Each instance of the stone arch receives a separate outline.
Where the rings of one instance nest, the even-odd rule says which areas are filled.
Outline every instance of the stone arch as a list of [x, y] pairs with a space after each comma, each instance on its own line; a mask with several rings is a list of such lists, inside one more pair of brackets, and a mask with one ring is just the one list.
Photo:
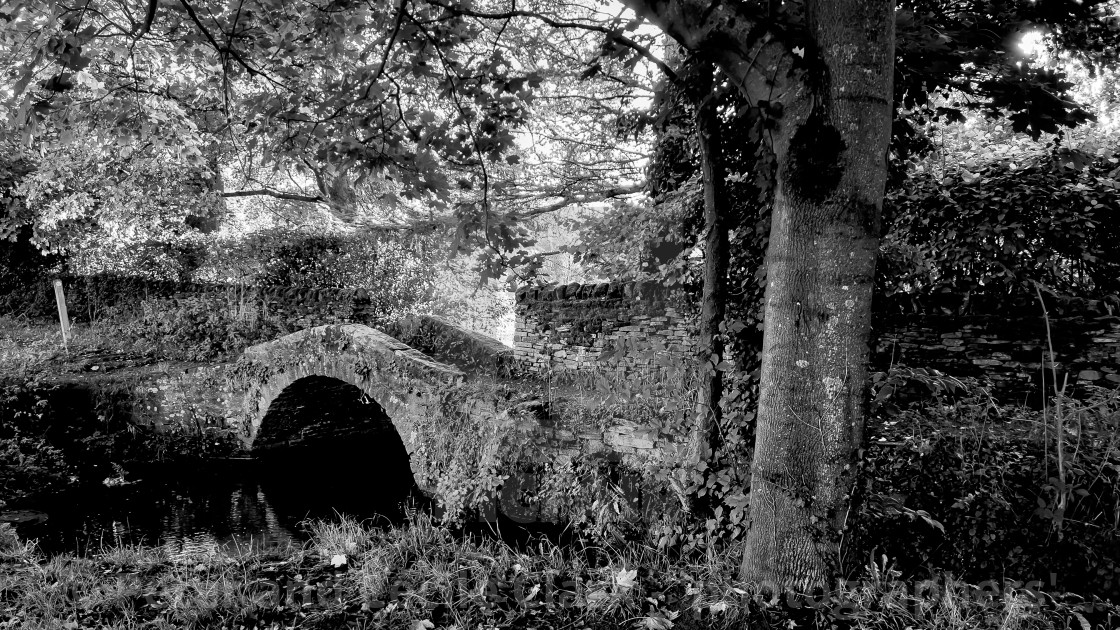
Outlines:
[[300, 444], [332, 441], [365, 434], [392, 432], [391, 438], [400, 439], [387, 411], [363, 389], [348, 381], [332, 375], [313, 374], [293, 380], [272, 399], [257, 425], [253, 443], [253, 451], [277, 449]]
[[[356, 389], [370, 407], [370, 419], [382, 426], [337, 426], [340, 431], [393, 427], [408, 454], [414, 475], [424, 465], [412, 459], [417, 445], [413, 443], [413, 424], [427, 413], [439, 386], [462, 377], [459, 370], [438, 362], [382, 332], [363, 325], [349, 324], [316, 327], [297, 332], [247, 349], [242, 358], [245, 373], [250, 374], [242, 406], [242, 440], [249, 451], [266, 449], [282, 441], [297, 441], [307, 434], [299, 419], [311, 415], [294, 409], [292, 399], [317, 389], [319, 395], [344, 394], [348, 388]], [[286, 407], [297, 415], [294, 426], [275, 425], [283, 416]]]

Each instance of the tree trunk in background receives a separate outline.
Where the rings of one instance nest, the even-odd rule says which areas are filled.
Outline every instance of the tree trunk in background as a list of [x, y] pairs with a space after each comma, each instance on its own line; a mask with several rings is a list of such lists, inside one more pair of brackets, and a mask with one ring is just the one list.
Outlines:
[[751, 482], [750, 518], [740, 577], [781, 589], [807, 590], [825, 586], [837, 568], [843, 531], [849, 510], [856, 452], [862, 441], [872, 294], [891, 125], [894, 10], [891, 0], [819, 0], [808, 4], [808, 25], [816, 50], [806, 50], [806, 61], [821, 66], [806, 81], [800, 117], [782, 125], [782, 141], [777, 143], [778, 169], [766, 270], [765, 322], [757, 432]]
[[757, 5], [695, 0], [623, 0], [689, 49], [714, 59], [751, 103], [757, 104], [775, 120], [769, 136], [778, 168], [768, 252], [764, 340], [750, 502], [750, 521], [740, 577], [772, 588], [805, 591], [826, 585], [837, 567], [842, 531], [848, 515], [856, 451], [862, 440], [872, 292], [891, 123], [894, 50], [894, 9], [893, 0], [805, 0], [805, 23], [772, 30], [761, 22]]
[[696, 107], [696, 130], [701, 159], [704, 211], [704, 261], [700, 321], [700, 386], [697, 404], [697, 422], [692, 438], [690, 462], [702, 461], [709, 447], [712, 429], [718, 423], [720, 415], [719, 405], [723, 386], [721, 372], [716, 369], [723, 352], [719, 329], [724, 317], [725, 308], [728, 261], [728, 233], [721, 206], [726, 205], [719, 116], [713, 85], [714, 65], [702, 61], [696, 71], [703, 76], [697, 83], [698, 91], [693, 100]]

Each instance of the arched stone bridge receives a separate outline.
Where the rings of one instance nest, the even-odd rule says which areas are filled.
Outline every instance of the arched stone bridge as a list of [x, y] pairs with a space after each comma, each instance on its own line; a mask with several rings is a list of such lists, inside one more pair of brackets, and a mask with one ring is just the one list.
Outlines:
[[[512, 349], [434, 317], [399, 324], [397, 334], [448, 362], [443, 362], [389, 335], [360, 324], [330, 325], [303, 330], [247, 349], [238, 363], [206, 366], [166, 367], [165, 375], [144, 390], [134, 409], [135, 421], [156, 426], [234, 432], [252, 455], [289, 457], [288, 446], [370, 443], [375, 448], [358, 451], [375, 467], [397, 476], [406, 464], [421, 491], [443, 497], [439, 487], [448, 467], [465, 463], [456, 456], [473, 447], [468, 470], [454, 474], [478, 477], [508, 475], [496, 453], [504, 439], [533, 434], [532, 443], [567, 458], [581, 452], [641, 459], [675, 457], [676, 445], [658, 440], [656, 430], [620, 420], [611, 425], [573, 426], [561, 418], [542, 416], [541, 400], [557, 398], [558, 392], [547, 393], [544, 381], [521, 381], [512, 374]], [[503, 483], [503, 506], [507, 505], [506, 494], [516, 494], [516, 485]], [[472, 376], [488, 376], [474, 393]], [[456, 443], [461, 434], [472, 439]], [[376, 475], [366, 482], [377, 486]]]
[[408, 461], [418, 482], [424, 479], [420, 469], [426, 462], [417, 462], [416, 423], [437, 413], [439, 392], [464, 377], [462, 370], [440, 362], [379, 331], [360, 324], [317, 326], [248, 348], [239, 365], [242, 392], [237, 428], [247, 450], [257, 454], [287, 447], [359, 437], [372, 440], [378, 447], [370, 458], [393, 458]]

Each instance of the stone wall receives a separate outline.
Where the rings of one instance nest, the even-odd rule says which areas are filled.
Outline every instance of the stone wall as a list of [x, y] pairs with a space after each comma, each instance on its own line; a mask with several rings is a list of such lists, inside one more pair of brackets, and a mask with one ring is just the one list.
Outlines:
[[225, 376], [229, 364], [206, 364], [175, 362], [162, 362], [116, 373], [117, 377], [132, 382], [132, 400], [131, 423], [149, 427], [162, 431], [181, 431], [189, 433], [202, 433], [208, 430], [223, 431], [227, 428], [230, 404], [236, 397]]
[[[69, 315], [73, 321], [84, 322], [115, 315], [134, 315], [142, 313], [144, 309], [173, 308], [188, 300], [204, 301], [210, 308], [226, 310], [242, 318], [253, 318], [265, 315], [280, 318], [295, 329], [319, 325], [347, 323], [372, 323], [377, 316], [367, 292], [361, 289], [266, 286], [248, 286], [160, 281], [135, 277], [108, 275], [62, 277]], [[52, 281], [43, 280], [27, 297], [25, 303], [26, 313], [33, 316], [56, 317], [56, 308]]]
[[[1003, 402], [1037, 405], [1042, 399], [1044, 368], [1047, 395], [1053, 394], [1054, 368], [1059, 385], [1067, 380], [1072, 394], [1083, 393], [1085, 385], [1120, 386], [1120, 316], [1064, 316], [1051, 319], [1049, 337], [1041, 312], [1021, 311], [989, 316], [931, 315], [914, 315], [883, 317], [876, 322], [877, 341], [873, 350], [873, 366], [883, 370], [895, 362], [911, 367], [934, 368], [956, 377], [983, 377], [992, 383], [996, 397]], [[1055, 363], [1050, 362], [1049, 348], [1052, 342]]]
[[[521, 370], [533, 373], [607, 370], [625, 376], [671, 364], [693, 365], [697, 330], [697, 309], [680, 307], [663, 287], [613, 283], [524, 289], [517, 292], [515, 356]], [[1027, 306], [996, 315], [942, 315], [920, 314], [878, 316], [875, 321], [871, 368], [884, 371], [893, 364], [936, 369], [955, 377], [983, 377], [993, 384], [993, 395], [1003, 402], [1037, 405], [1041, 401], [1044, 365], [1047, 394], [1052, 394], [1054, 378], [1050, 370], [1046, 324], [1039, 310]], [[1051, 318], [1049, 338], [1053, 345], [1058, 384], [1068, 381], [1070, 393], [1084, 394], [1086, 385], [1120, 386], [1120, 315], [1095, 315], [1092, 309], [1065, 308], [1063, 314]]]
[[665, 288], [651, 283], [607, 283], [583, 285], [573, 284], [557, 287], [522, 289], [516, 293], [516, 325], [514, 341], [515, 359], [522, 370], [531, 373], [595, 371], [604, 369], [625, 374], [661, 372], [693, 365], [697, 330], [694, 308], [682, 303]]

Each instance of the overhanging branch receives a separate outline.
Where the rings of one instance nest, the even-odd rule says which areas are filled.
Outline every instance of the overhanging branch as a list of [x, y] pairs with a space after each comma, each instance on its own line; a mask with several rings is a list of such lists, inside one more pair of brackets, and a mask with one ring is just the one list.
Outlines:
[[257, 189], [253, 190], [246, 190], [222, 192], [220, 196], [229, 198], [234, 197], [268, 196], [279, 199], [312, 203], [328, 203], [327, 199], [319, 195], [312, 196], [265, 189]]
[[614, 42], [622, 45], [633, 50], [659, 68], [674, 82], [678, 82], [678, 76], [674, 69], [661, 59], [652, 53], [648, 48], [622, 33], [620, 29], [613, 29], [603, 26], [578, 22], [557, 20], [536, 12], [524, 10], [513, 10], [502, 12], [485, 12], [472, 10], [464, 6], [456, 6], [433, 0], [428, 0], [429, 3], [440, 7], [454, 14], [488, 20], [507, 20], [517, 16], [536, 20], [557, 29], [572, 28], [601, 33]]
[[511, 213], [510, 217], [516, 220], [532, 218], [558, 211], [567, 207], [574, 205], [605, 200], [643, 192], [645, 188], [645, 182], [631, 184], [599, 190], [559, 195], [542, 195], [541, 198], [552, 198], [561, 197], [555, 201], [546, 205], [519, 212]]

